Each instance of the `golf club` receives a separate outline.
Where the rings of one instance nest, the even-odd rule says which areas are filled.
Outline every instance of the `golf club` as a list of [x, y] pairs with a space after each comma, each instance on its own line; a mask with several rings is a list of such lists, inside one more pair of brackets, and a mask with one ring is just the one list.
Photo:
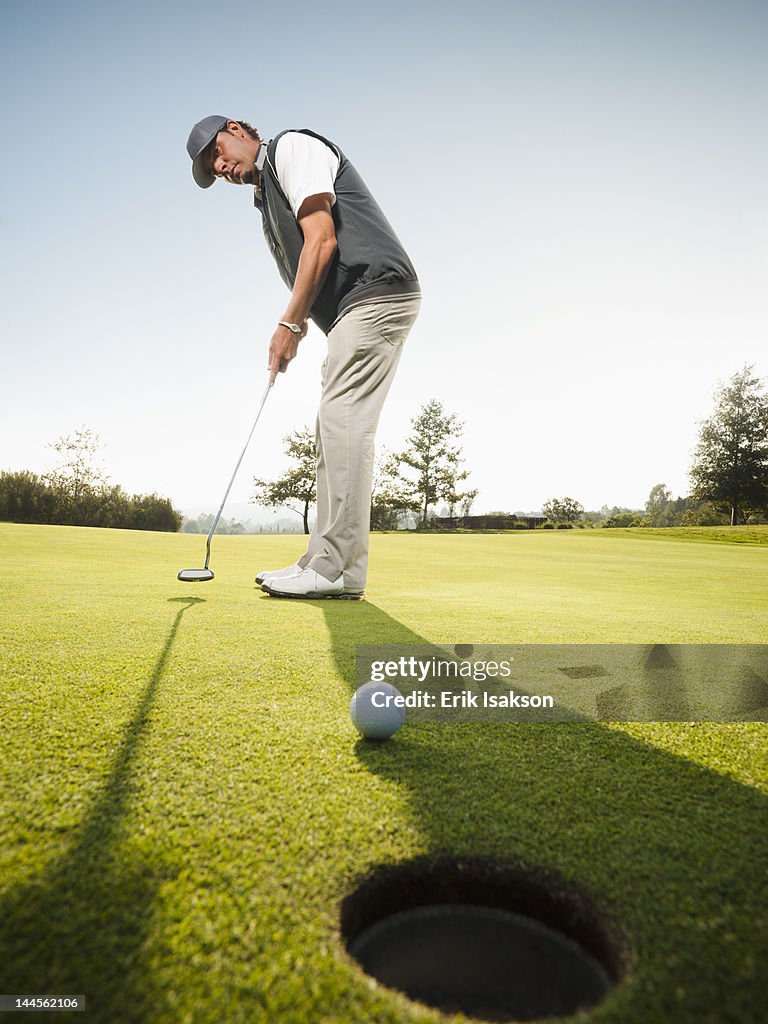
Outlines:
[[207, 539], [205, 564], [203, 568], [182, 569], [178, 574], [178, 580], [185, 582], [202, 582], [212, 580], [215, 573], [209, 568], [210, 550], [211, 540], [214, 533], [230, 491], [261, 414], [271, 387], [271, 382], [266, 388], [262, 397], [255, 420], [236, 465], [220, 506], [208, 533]]

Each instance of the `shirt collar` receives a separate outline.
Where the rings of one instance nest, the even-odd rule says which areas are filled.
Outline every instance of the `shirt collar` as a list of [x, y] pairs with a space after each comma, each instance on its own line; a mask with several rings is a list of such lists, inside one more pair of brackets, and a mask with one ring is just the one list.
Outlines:
[[267, 157], [267, 151], [269, 143], [261, 142], [255, 158], [254, 165], [255, 172], [254, 179], [254, 190], [255, 198], [260, 200], [262, 195], [261, 181], [261, 177]]

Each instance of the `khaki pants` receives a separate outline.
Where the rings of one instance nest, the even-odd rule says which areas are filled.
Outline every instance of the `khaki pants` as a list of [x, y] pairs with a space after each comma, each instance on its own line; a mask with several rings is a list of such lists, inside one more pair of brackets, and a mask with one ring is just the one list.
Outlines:
[[403, 344], [419, 312], [420, 296], [408, 296], [367, 303], [351, 309], [327, 335], [328, 353], [322, 369], [322, 393], [316, 424], [317, 468], [317, 516], [306, 553], [298, 561], [302, 568], [310, 568], [333, 582], [343, 575], [344, 587], [364, 590], [367, 574], [371, 497], [374, 455], [374, 439], [381, 411], [396, 371]]

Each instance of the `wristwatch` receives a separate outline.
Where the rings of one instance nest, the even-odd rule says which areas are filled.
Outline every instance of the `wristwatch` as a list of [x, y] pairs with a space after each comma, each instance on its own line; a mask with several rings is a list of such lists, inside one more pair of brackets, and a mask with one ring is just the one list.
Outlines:
[[278, 324], [279, 326], [283, 326], [289, 329], [293, 334], [300, 335], [302, 332], [302, 328], [297, 324], [284, 321], [279, 321]]

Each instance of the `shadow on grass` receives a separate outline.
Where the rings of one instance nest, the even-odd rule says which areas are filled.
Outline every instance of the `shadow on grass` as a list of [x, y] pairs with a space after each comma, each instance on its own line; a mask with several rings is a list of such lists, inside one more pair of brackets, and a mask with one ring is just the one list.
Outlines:
[[[496, 858], [547, 871], [592, 893], [597, 903], [626, 933], [637, 957], [633, 977], [594, 1018], [627, 1023], [653, 1021], [757, 1024], [763, 1021], [768, 991], [768, 906], [765, 871], [768, 860], [768, 801], [761, 792], [597, 722], [551, 724], [409, 724], [388, 743], [357, 742], [356, 755], [368, 770], [395, 782], [411, 805], [429, 854]], [[338, 673], [355, 689], [355, 644], [426, 644], [430, 642], [370, 603], [355, 605], [324, 601], [315, 605], [324, 615]]]
[[[150, 929], [152, 907], [159, 881], [156, 871], [134, 856], [127, 858], [121, 844], [126, 837], [125, 821], [130, 811], [133, 769], [149, 726], [149, 718], [183, 615], [194, 605], [206, 602], [199, 597], [171, 598], [168, 602], [181, 605], [153, 670], [109, 768], [107, 780], [84, 821], [75, 831], [73, 844], [65, 856], [52, 864], [46, 876], [9, 891], [0, 902], [0, 991], [6, 993], [85, 994], [87, 1020], [127, 1023], [152, 1020], [151, 1006], [147, 1005], [151, 988], [144, 966], [144, 944]], [[25, 1013], [24, 1020], [51, 1020], [51, 1013]]]

